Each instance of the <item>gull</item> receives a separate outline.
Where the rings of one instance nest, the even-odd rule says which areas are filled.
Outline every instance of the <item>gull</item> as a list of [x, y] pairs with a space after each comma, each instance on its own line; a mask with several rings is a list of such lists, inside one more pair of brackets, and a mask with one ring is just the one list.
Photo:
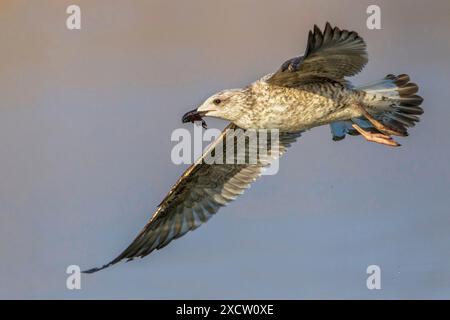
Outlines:
[[[220, 91], [207, 99], [197, 109], [187, 112], [182, 118], [183, 123], [199, 121], [206, 127], [203, 117], [216, 117], [230, 122], [222, 133], [182, 175], [163, 200], [147, 224], [127, 248], [112, 261], [101, 267], [83, 271], [88, 274], [104, 269], [125, 259], [132, 260], [137, 257], [145, 257], [155, 250], [161, 249], [174, 240], [205, 223], [221, 208], [241, 194], [259, 177], [270, 162], [283, 154], [287, 149], [305, 130], [324, 125], [330, 125], [333, 141], [340, 141], [347, 135], [361, 135], [365, 140], [392, 147], [399, 147], [393, 136], [404, 137], [408, 135], [407, 129], [414, 126], [423, 112], [421, 106], [423, 99], [417, 95], [418, 88], [406, 74], [395, 75], [390, 74], [378, 81], [362, 86], [353, 86], [346, 78], [358, 74], [369, 61], [365, 42], [355, 31], [342, 30], [327, 23], [322, 32], [316, 25], [309, 33], [305, 55], [286, 60], [276, 72], [267, 75], [243, 88]], [[269, 144], [267, 155], [259, 157], [256, 163], [238, 163], [206, 164], [204, 159], [222, 150], [221, 146], [232, 136], [234, 143], [245, 136], [245, 130], [275, 129], [279, 131], [277, 148], [273, 148]], [[230, 135], [235, 129], [241, 129], [239, 134]]]

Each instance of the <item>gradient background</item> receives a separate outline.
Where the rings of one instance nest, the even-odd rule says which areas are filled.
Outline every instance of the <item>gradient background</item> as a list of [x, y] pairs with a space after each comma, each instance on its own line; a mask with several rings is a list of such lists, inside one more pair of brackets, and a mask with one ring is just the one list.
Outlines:
[[[203, 1], [39, 0], [0, 0], [0, 298], [268, 298], [450, 298], [450, 104], [450, 1], [322, 1], [314, 0], [256, 1]], [[145, 259], [121, 265], [82, 278], [82, 291], [70, 291], [65, 288], [67, 266], [73, 263], [85, 268], [101, 265], [117, 255], [135, 236], [185, 167], [170, 163], [171, 132], [179, 127], [182, 114], [219, 89], [243, 86], [263, 75], [277, 69], [283, 61], [304, 51], [308, 31], [315, 23], [322, 26], [327, 22], [360, 32], [368, 44], [370, 62], [354, 83], [376, 80], [390, 73], [407, 73], [420, 85], [426, 111], [421, 122], [402, 143], [404, 147], [394, 150], [353, 137], [333, 143], [327, 126], [307, 132], [282, 160], [279, 174], [261, 178], [244, 196], [219, 212], [208, 224]], [[66, 6], [77, 3], [82, 9], [82, 31], [66, 30]], [[366, 289], [366, 268], [373, 263], [382, 268], [382, 291]], [[382, 30], [366, 29], [366, 7], [376, 3], [382, 8]], [[225, 127], [225, 122], [208, 120], [210, 127]]]

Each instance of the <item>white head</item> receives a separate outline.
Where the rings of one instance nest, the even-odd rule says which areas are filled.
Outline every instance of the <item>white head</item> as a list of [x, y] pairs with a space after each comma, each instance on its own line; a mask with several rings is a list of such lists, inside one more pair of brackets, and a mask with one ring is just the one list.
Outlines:
[[200, 107], [187, 113], [183, 117], [183, 122], [190, 122], [198, 120], [205, 116], [219, 118], [231, 121], [236, 121], [241, 115], [248, 102], [248, 94], [246, 89], [231, 89], [221, 91], [211, 96], [203, 102]]

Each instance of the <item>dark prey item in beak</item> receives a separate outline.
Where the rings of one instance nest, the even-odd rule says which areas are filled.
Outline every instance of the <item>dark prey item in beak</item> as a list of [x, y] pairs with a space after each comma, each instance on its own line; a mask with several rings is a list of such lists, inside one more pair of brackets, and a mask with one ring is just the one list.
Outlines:
[[202, 125], [203, 128], [207, 129], [207, 125], [205, 121], [202, 117], [202, 114], [195, 109], [191, 111], [190, 111], [183, 115], [182, 120], [183, 123], [191, 122], [193, 123], [196, 121], [201, 121]]

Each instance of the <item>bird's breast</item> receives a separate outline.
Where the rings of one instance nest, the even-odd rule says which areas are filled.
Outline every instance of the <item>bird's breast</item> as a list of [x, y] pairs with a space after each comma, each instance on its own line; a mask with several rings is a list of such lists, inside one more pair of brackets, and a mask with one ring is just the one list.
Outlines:
[[290, 88], [273, 86], [259, 82], [252, 88], [253, 93], [252, 106], [248, 108], [246, 113], [236, 121], [236, 124], [244, 128], [271, 129], [278, 129], [282, 131], [291, 131], [304, 130], [331, 122], [351, 117], [350, 106], [349, 102], [352, 100], [352, 91], [341, 84], [330, 82], [309, 84], [302, 87]]
[[305, 130], [327, 122], [334, 120], [334, 115], [345, 107], [337, 97], [303, 90], [298, 90], [286, 94], [273, 97], [267, 101], [262, 101], [257, 109], [261, 117], [258, 117], [260, 122], [260, 126], [266, 128], [275, 128], [286, 131], [297, 130]]

